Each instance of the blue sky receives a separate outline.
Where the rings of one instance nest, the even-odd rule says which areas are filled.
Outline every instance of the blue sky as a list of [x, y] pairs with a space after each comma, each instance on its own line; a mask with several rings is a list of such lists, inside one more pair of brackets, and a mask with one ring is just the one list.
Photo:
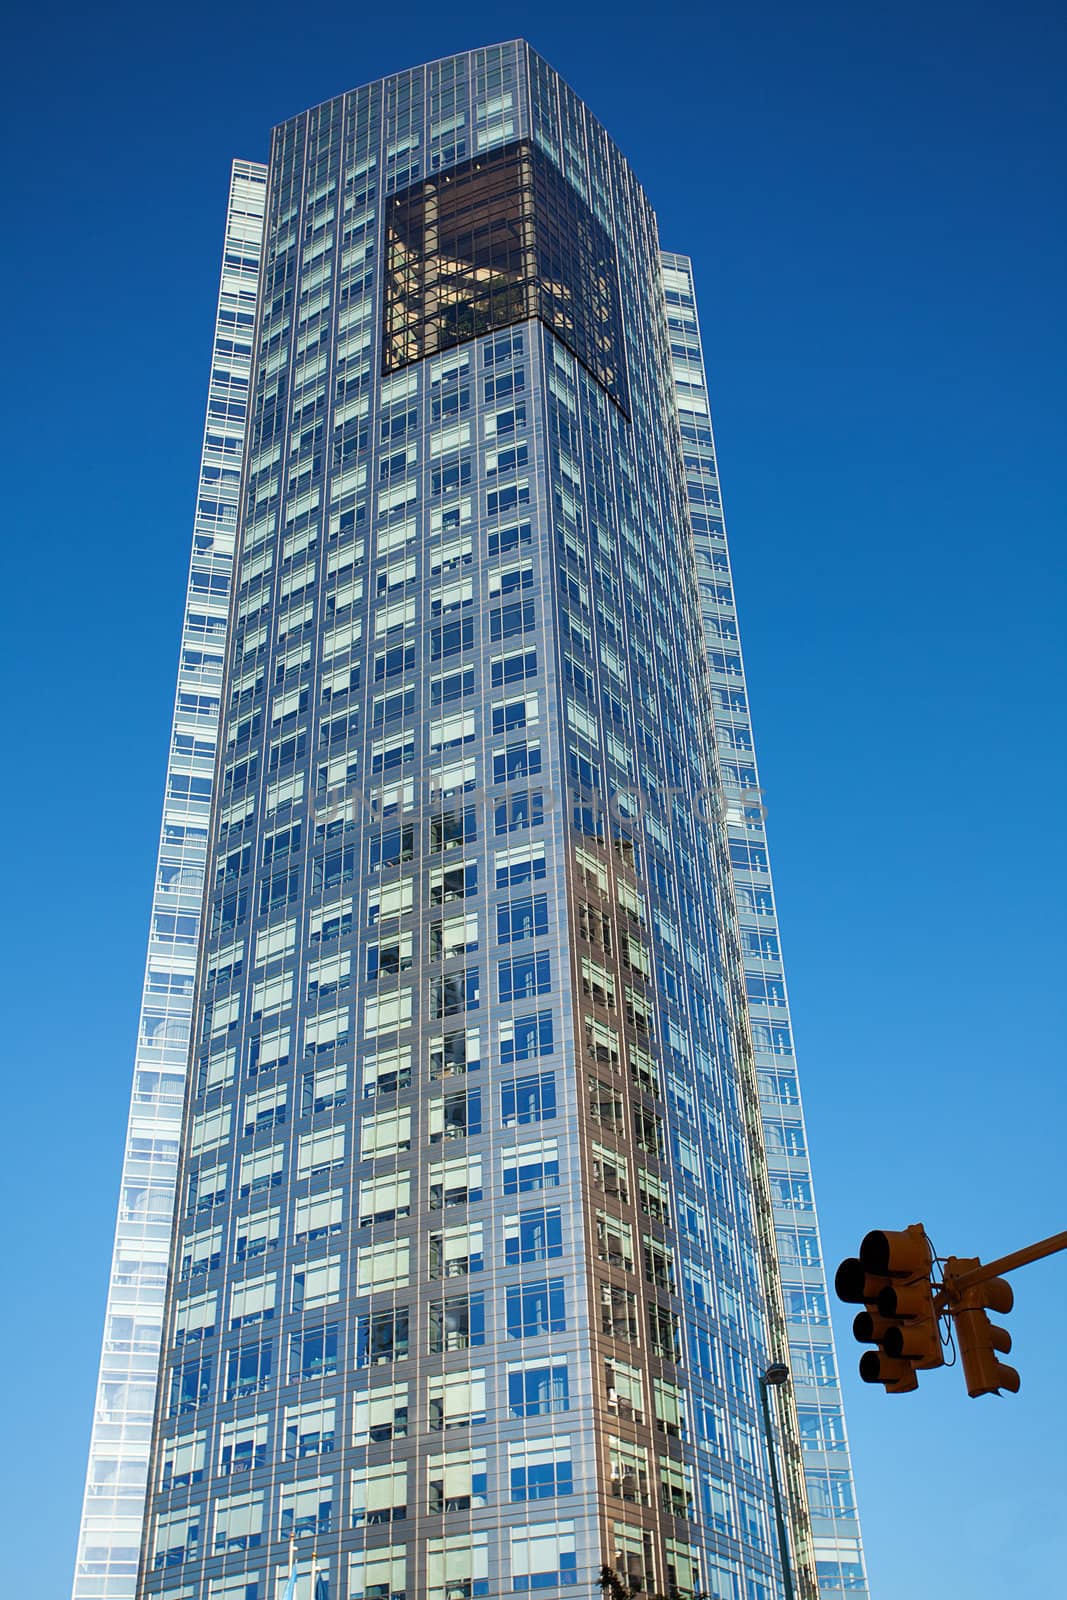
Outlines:
[[[546, 4], [536, 10], [412, 3], [395, 38], [396, 8], [260, 5], [68, 8], [44, 1], [8, 22], [8, 306], [6, 625], [10, 865], [3, 959], [10, 1063], [2, 1165], [8, 1297], [3, 1477], [5, 1593], [58, 1598], [69, 1591], [126, 1109], [230, 157], [265, 158], [270, 125], [310, 103], [421, 60], [524, 32], [589, 102], [630, 157], [659, 211], [663, 243], [695, 260], [828, 1262], [853, 1252], [865, 1229], [924, 1220], [941, 1252], [992, 1256], [1062, 1227], [1064, 1020], [1062, 1012], [1063, 581], [1063, 118], [1064, 21], [1052, 3], [707, 7]], [[958, 1371], [925, 1375], [919, 1394], [894, 1399], [859, 1385], [845, 1308], [837, 1329], [875, 1600], [1058, 1593], [1064, 1568], [1061, 1332], [1067, 1264], [1062, 1257], [1015, 1276], [1019, 1397], [968, 1401]]]

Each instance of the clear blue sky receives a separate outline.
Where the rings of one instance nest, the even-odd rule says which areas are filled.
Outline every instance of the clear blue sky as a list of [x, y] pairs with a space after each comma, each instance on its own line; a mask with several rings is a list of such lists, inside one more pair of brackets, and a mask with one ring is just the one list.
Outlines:
[[[924, 1220], [941, 1251], [990, 1256], [1064, 1226], [1063, 854], [1062, 469], [1053, 457], [1064, 427], [1063, 19], [1052, 2], [713, 6], [548, 3], [530, 12], [478, 4], [370, 8], [336, 3], [61, 7], [43, 0], [7, 23], [6, 334], [6, 595], [9, 911], [3, 931], [9, 1065], [2, 1165], [6, 1283], [3, 1592], [43, 1600], [67, 1594], [79, 1507], [128, 1091], [230, 157], [265, 158], [271, 124], [366, 79], [456, 50], [525, 32], [593, 107], [631, 159], [659, 211], [664, 245], [695, 257], [828, 1261], [852, 1252], [865, 1229]], [[845, 1308], [837, 1323], [874, 1600], [992, 1600], [1063, 1592], [1063, 1335], [1067, 1257], [1016, 1275], [1019, 1397], [968, 1401], [957, 1372], [927, 1375], [917, 1396], [890, 1398], [858, 1384]]]

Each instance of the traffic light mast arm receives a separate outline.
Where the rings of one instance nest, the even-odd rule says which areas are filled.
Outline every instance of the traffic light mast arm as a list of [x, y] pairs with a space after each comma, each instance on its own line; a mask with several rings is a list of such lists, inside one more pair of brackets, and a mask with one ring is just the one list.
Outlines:
[[1044, 1240], [1011, 1253], [990, 1263], [984, 1263], [962, 1274], [952, 1277], [943, 1287], [938, 1299], [938, 1311], [952, 1305], [952, 1301], [971, 1288], [1027, 1264], [1067, 1249], [1067, 1232], [1062, 1232]]

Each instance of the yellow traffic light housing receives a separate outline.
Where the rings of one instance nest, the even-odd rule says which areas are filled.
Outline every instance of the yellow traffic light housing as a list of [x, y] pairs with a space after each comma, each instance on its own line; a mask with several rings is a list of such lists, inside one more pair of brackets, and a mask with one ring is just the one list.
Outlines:
[[1013, 1309], [1013, 1288], [998, 1275], [1067, 1249], [1067, 1232], [1062, 1232], [984, 1264], [977, 1258], [947, 1258], [943, 1263], [943, 1282], [934, 1283], [934, 1256], [922, 1224], [915, 1224], [899, 1232], [873, 1231], [865, 1236], [858, 1256], [841, 1262], [835, 1276], [835, 1291], [841, 1301], [866, 1307], [853, 1320], [853, 1334], [860, 1343], [879, 1347], [864, 1353], [858, 1366], [864, 1382], [882, 1383], [888, 1393], [908, 1392], [918, 1387], [916, 1372], [944, 1365], [939, 1319], [949, 1317], [955, 1327], [961, 1363], [970, 1397], [1019, 1391], [1019, 1372], [996, 1358], [1012, 1350], [1011, 1334], [988, 1319], [987, 1309], [1003, 1314]]
[[962, 1290], [955, 1287], [959, 1279], [980, 1267], [978, 1258], [952, 1258], [945, 1261], [944, 1285], [949, 1297], [961, 1362], [969, 1396], [999, 1394], [1005, 1390], [1017, 1394], [1021, 1385], [1017, 1370], [998, 1360], [997, 1353], [1006, 1354], [1012, 1350], [1012, 1340], [1007, 1330], [992, 1323], [986, 1313], [987, 1308], [1001, 1314], [1010, 1312], [1014, 1303], [1014, 1294], [1010, 1284], [1004, 1278], [990, 1278]]
[[938, 1316], [933, 1297], [933, 1255], [921, 1223], [898, 1232], [872, 1231], [865, 1236], [858, 1256], [841, 1263], [835, 1278], [835, 1290], [842, 1301], [867, 1306], [854, 1320], [853, 1333], [860, 1343], [875, 1343], [881, 1349], [864, 1353], [860, 1362], [860, 1376], [865, 1382], [882, 1383], [888, 1393], [910, 1392], [918, 1386], [916, 1371], [943, 1365]]

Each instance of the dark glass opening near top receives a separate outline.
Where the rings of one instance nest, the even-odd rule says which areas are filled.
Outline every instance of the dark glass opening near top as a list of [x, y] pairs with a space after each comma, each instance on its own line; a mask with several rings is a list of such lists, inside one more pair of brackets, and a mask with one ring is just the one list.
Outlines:
[[473, 159], [390, 197], [388, 203], [384, 312], [383, 373], [389, 373], [483, 335], [537, 316], [561, 339], [628, 415], [628, 403], [622, 342], [615, 244], [588, 206], [545, 155], [523, 140]]

